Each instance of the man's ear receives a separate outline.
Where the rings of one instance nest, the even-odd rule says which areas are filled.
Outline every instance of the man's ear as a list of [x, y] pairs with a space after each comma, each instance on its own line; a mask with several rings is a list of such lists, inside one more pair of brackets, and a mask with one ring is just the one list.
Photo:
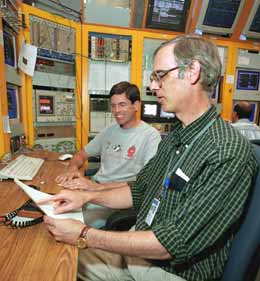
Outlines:
[[233, 111], [232, 114], [232, 118], [231, 119], [232, 123], [236, 123], [239, 119], [237, 113], [238, 112]]
[[200, 63], [196, 60], [192, 61], [192, 62], [189, 67], [189, 76], [191, 84], [195, 84], [199, 81], [200, 77], [201, 67]]
[[138, 111], [140, 106], [140, 100], [139, 102], [138, 100], [133, 103], [133, 104], [135, 108], [136, 111]]

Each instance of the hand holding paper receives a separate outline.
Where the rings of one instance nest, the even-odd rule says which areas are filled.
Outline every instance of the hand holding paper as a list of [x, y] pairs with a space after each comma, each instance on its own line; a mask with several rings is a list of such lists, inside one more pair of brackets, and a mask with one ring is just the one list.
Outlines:
[[[83, 215], [81, 210], [76, 210], [77, 209], [83, 205], [77, 205], [70, 200], [70, 195], [63, 196], [62, 193], [55, 195], [50, 195], [46, 193], [36, 190], [30, 187], [19, 180], [14, 178], [15, 183], [30, 197], [45, 214], [51, 217], [56, 218], [63, 218], [61, 219], [69, 218], [79, 220], [84, 223]], [[52, 203], [56, 201], [56, 206]], [[65, 211], [71, 211], [69, 213]], [[70, 210], [74, 210], [76, 211], [72, 211]]]
[[53, 206], [55, 214], [58, 214], [70, 211], [81, 208], [85, 202], [83, 201], [82, 196], [82, 192], [78, 191], [62, 190], [61, 192], [57, 194], [52, 196], [51, 198], [48, 198], [41, 200], [40, 199], [37, 203], [40, 205], [53, 203]]

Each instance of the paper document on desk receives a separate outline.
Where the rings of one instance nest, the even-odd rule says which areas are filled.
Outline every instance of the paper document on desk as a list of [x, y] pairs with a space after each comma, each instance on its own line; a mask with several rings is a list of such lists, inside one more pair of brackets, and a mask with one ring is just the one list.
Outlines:
[[61, 219], [65, 219], [67, 218], [79, 220], [84, 223], [83, 215], [81, 210], [76, 210], [71, 212], [59, 214], [54, 214], [54, 212], [53, 203], [43, 204], [37, 204], [38, 201], [52, 198], [54, 196], [34, 189], [17, 179], [14, 179], [14, 182], [30, 197], [45, 214], [51, 217]]

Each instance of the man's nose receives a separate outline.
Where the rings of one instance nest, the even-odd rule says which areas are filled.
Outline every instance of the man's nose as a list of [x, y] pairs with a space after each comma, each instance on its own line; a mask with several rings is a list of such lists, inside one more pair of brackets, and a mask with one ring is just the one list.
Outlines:
[[150, 86], [149, 87], [151, 91], [154, 91], [160, 89], [158, 82], [157, 82], [154, 80], [150, 82]]

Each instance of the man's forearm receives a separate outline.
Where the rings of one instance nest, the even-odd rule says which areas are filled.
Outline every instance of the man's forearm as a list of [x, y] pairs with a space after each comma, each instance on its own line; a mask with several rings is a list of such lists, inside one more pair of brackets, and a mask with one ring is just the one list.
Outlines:
[[91, 248], [96, 248], [115, 253], [122, 255], [133, 256], [137, 256], [142, 258], [162, 260], [169, 259], [172, 257], [167, 251], [160, 243], [152, 231], [139, 231], [119, 232], [105, 231], [94, 229], [90, 229], [87, 236], [88, 242], [88, 246]]
[[69, 163], [68, 170], [73, 171], [75, 171], [81, 168], [84, 164], [87, 158], [87, 157], [86, 153], [82, 150], [80, 151], [73, 156]]
[[88, 196], [91, 196], [91, 198], [88, 202], [103, 206], [110, 208], [119, 209], [126, 209], [132, 207], [133, 202], [132, 201], [132, 195], [130, 189], [130, 188], [126, 183], [124, 187], [125, 188], [118, 188], [115, 190], [113, 189], [94, 192], [87, 192]]
[[128, 187], [128, 186], [127, 182], [110, 182], [108, 183], [104, 183], [98, 184], [95, 186], [95, 190], [97, 191], [108, 190], [120, 188], [124, 188]]

